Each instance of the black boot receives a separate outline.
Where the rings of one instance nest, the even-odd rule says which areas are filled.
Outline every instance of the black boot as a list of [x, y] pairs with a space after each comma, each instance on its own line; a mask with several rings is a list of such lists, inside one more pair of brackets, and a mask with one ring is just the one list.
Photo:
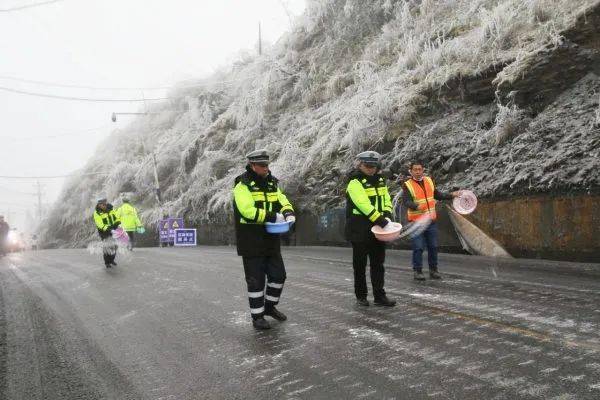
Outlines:
[[111, 262], [112, 266], [117, 266], [117, 263], [113, 261]]
[[109, 263], [106, 263], [105, 266], [106, 268], [110, 268], [113, 266]]
[[265, 320], [264, 317], [261, 316], [261, 317], [254, 319], [253, 320], [253, 325], [255, 329], [260, 330], [267, 330], [271, 328], [271, 326], [268, 321]]
[[414, 279], [418, 281], [423, 281], [427, 279], [425, 277], [421, 270], [415, 270], [414, 275]]
[[265, 315], [269, 316], [279, 321], [283, 321], [287, 320], [287, 316], [281, 312], [276, 309], [275, 306], [273, 306], [265, 309]]
[[439, 280], [443, 279], [441, 275], [439, 274], [437, 270], [431, 270], [430, 269], [429, 274], [430, 279]]
[[357, 305], [361, 306], [365, 306], [365, 307], [370, 305], [368, 300], [365, 298], [357, 298], [357, 302], [356, 300]]
[[374, 303], [374, 304], [380, 306], [392, 307], [396, 305], [396, 301], [395, 300], [391, 300], [385, 295], [375, 298]]

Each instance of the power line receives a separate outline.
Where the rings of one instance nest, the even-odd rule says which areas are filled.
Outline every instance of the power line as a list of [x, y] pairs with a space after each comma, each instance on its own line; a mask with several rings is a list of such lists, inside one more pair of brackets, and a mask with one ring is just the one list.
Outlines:
[[[138, 102], [155, 101], [174, 100], [184, 98], [187, 96], [169, 97], [143, 98], [122, 99], [114, 98], [99, 98], [77, 97], [27, 91], [3, 86], [0, 86], [0, 91], [3, 91], [20, 94], [38, 97], [74, 101], [97, 102]], [[213, 86], [221, 84], [231, 84], [239, 82], [248, 81], [262, 76], [262, 74], [256, 74], [258, 75], [244, 77], [239, 79], [224, 81], [217, 81], [201, 83], [187, 86], [172, 86], [171, 89], [181, 89]], [[280, 69], [284, 73], [289, 76], [296, 75]], [[286, 78], [277, 80], [272, 83], [284, 80]], [[98, 87], [94, 89], [109, 89], [107, 88], [100, 88]], [[142, 88], [138, 88], [134, 90], [145, 90]], [[82, 86], [78, 88], [92, 88]], [[62, 84], [56, 84], [63, 86]], [[75, 87], [75, 85], [70, 86]]]
[[66, 100], [76, 101], [97, 102], [135, 102], [156, 101], [167, 100], [172, 99], [168, 97], [154, 98], [147, 98], [125, 99], [103, 98], [93, 98], [75, 97], [58, 95], [41, 93], [32, 92], [21, 90], [5, 87], [0, 86], [0, 90], [15, 93], [32, 96], [47, 98]]
[[[152, 87], [105, 87], [85, 85], [78, 85], [66, 83], [60, 83], [36, 80], [21, 78], [12, 76], [0, 75], [0, 80], [7, 80], [32, 84], [43, 86], [52, 87], [77, 89], [98, 90], [129, 91], [145, 91], [158, 90], [181, 89], [201, 87], [205, 87], [222, 84], [231, 84], [260, 77], [263, 74], [257, 74], [255, 75], [237, 79], [218, 81], [214, 81], [200, 82], [188, 85], [179, 83], [178, 84]], [[4, 90], [16, 90], [18, 89], [6, 88]]]
[[18, 191], [13, 189], [1, 186], [0, 185], [0, 190], [10, 192], [14, 194], [25, 195], [29, 196], [31, 195], [35, 195], [35, 193], [31, 193]]
[[9, 76], [0, 76], [0, 80], [7, 80], [50, 87], [93, 90], [116, 91], [147, 91], [160, 90], [181, 89], [201, 87], [206, 87], [221, 84], [230, 84], [243, 81], [249, 79], [253, 79], [260, 75], [257, 75], [234, 80], [202, 82], [187, 85], [178, 83], [171, 85], [152, 87], [106, 87], [83, 85], [79, 85], [64, 83], [59, 83], [35, 80], [21, 78]]
[[4, 176], [0, 175], [1, 180], [2, 179], [52, 179], [65, 178], [75, 176], [92, 176], [105, 175], [109, 175], [109, 173], [105, 172], [102, 172], [98, 173], [86, 173], [82, 174], [78, 173], [74, 173], [65, 175], [41, 176]]
[[62, 137], [73, 136], [78, 136], [81, 134], [91, 132], [95, 132], [109, 127], [109, 125], [105, 125], [101, 126], [80, 131], [60, 134], [34, 137], [34, 136], [23, 137], [5, 136], [0, 136], [0, 140], [20, 141], [24, 141], [49, 139], [53, 139]]
[[50, 0], [48, 1], [34, 3], [22, 6], [15, 7], [4, 9], [0, 9], [0, 12], [9, 12], [18, 11], [30, 8], [38, 7], [39, 6], [46, 5], [63, 1], [65, 0]]
[[[87, 89], [90, 90], [102, 90], [125, 91], [155, 90], [167, 90], [178, 86], [169, 86], [147, 87], [143, 88], [127, 87], [104, 87], [92, 86], [80, 85], [57, 83], [42, 81], [26, 79], [16, 77], [6, 76], [0, 76], [0, 79], [35, 84], [43, 86], [65, 88]], [[195, 85], [191, 87], [195, 87]]]
[[8, 202], [0, 201], [0, 205], [11, 207], [20, 207], [30, 209], [28, 208], [33, 207], [32, 205], [20, 203]]

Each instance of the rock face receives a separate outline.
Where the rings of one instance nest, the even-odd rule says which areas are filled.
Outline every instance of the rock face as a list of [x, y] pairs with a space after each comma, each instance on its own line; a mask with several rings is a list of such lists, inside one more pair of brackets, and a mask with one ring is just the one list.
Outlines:
[[[507, 106], [500, 106], [499, 112], [494, 112], [498, 105], [467, 105], [455, 111], [449, 111], [445, 118], [423, 125], [423, 134], [419, 148], [407, 147], [395, 157], [400, 166], [405, 159], [421, 158], [430, 169], [437, 182], [453, 188], [463, 187], [474, 188], [480, 197], [501, 197], [544, 193], [553, 194], [572, 192], [598, 192], [600, 185], [600, 130], [597, 121], [600, 86], [600, 77], [593, 72], [589, 72], [565, 90], [537, 114], [532, 108], [520, 108], [515, 102]], [[487, 124], [493, 124], [489, 130], [480, 129]]]
[[[600, 185], [600, 173], [594, 173], [600, 165], [600, 13], [598, 8], [592, 8], [558, 39], [558, 43], [549, 44], [506, 66], [495, 66], [479, 79], [471, 79], [455, 83], [436, 97], [429, 96], [428, 107], [441, 109], [429, 121], [425, 119], [419, 124], [423, 133], [417, 146], [409, 145], [393, 157], [401, 163], [406, 159], [422, 158], [428, 165], [438, 182], [449, 186], [477, 188], [479, 196], [489, 197], [545, 193], [598, 192]], [[444, 106], [434, 107], [435, 101]]]
[[[393, 178], [391, 186], [395, 192], [410, 160], [419, 159], [426, 163], [429, 173], [443, 189], [470, 188], [489, 203], [517, 196], [581, 196], [600, 193], [600, 5], [598, 0], [409, 0], [361, 2], [357, 0], [310, 1], [307, 12], [295, 28], [262, 58], [244, 57], [228, 71], [202, 83], [200, 88], [178, 88], [171, 93], [172, 101], [154, 106], [155, 113], [137, 121], [123, 131], [114, 133], [82, 172], [110, 171], [108, 176], [87, 176], [70, 180], [47, 222], [43, 240], [50, 246], [83, 245], [95, 235], [90, 219], [94, 199], [99, 193], [115, 199], [121, 191], [133, 191], [147, 223], [166, 213], [184, 216], [187, 224], [202, 229], [201, 241], [226, 242], [230, 240], [231, 188], [234, 177], [243, 170], [245, 152], [266, 146], [274, 155], [273, 172], [280, 178], [294, 203], [310, 220], [319, 221], [344, 206], [345, 175], [352, 165], [354, 153], [371, 148], [384, 154], [387, 173]], [[148, 149], [155, 151], [165, 203], [159, 208], [152, 193], [153, 176]], [[327, 225], [336, 231], [318, 233], [328, 243], [340, 243], [337, 220]], [[306, 228], [307, 239], [316, 237], [322, 223], [318, 227]], [[459, 242], [447, 231], [449, 248]]]

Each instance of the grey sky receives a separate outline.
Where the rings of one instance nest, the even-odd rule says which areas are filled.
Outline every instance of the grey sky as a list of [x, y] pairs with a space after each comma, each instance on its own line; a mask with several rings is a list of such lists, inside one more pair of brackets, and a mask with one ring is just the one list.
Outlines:
[[[257, 24], [261, 20], [264, 40], [273, 42], [291, 27], [288, 12], [293, 16], [300, 15], [305, 6], [305, 0], [65, 0], [15, 12], [0, 12], [0, 75], [54, 83], [100, 87], [150, 87], [171, 85], [181, 80], [206, 76], [230, 62], [239, 50], [255, 48], [257, 38]], [[116, 125], [110, 121], [110, 113], [137, 111], [140, 103], [90, 103], [47, 99], [0, 91], [0, 175], [35, 176], [63, 175], [82, 167], [100, 142]], [[22, 226], [27, 208], [35, 215], [36, 197], [27, 194], [35, 191], [35, 180], [9, 180], [0, 178], [0, 215], [10, 213], [13, 225]], [[77, 97], [98, 98], [141, 98], [142, 91], [93, 90], [49, 87], [0, 78], [0, 86], [27, 91]], [[63, 179], [42, 180], [45, 202], [54, 201], [60, 191]], [[40, 2], [40, 0], [0, 0], [0, 10]], [[145, 91], [143, 97], [163, 96], [161, 91]], [[120, 119], [119, 126], [126, 125], [127, 119]]]

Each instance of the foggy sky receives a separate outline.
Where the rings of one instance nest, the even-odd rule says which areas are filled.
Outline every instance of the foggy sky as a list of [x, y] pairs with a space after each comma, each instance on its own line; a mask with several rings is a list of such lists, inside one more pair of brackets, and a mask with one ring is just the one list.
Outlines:
[[[65, 0], [14, 12], [0, 12], [0, 75], [68, 85], [103, 87], [145, 87], [168, 86], [185, 79], [204, 77], [232, 61], [239, 50], [255, 48], [257, 40], [257, 24], [261, 21], [264, 40], [272, 43], [291, 27], [288, 12], [293, 16], [301, 15], [305, 5], [305, 0]], [[131, 120], [121, 117], [116, 125], [110, 121], [111, 112], [136, 112], [142, 103], [102, 103], [67, 101], [26, 96], [0, 90], [0, 175], [33, 176], [65, 175], [83, 167], [99, 143], [113, 129], [124, 126]], [[24, 216], [28, 209], [35, 217], [37, 198], [27, 193], [35, 193], [35, 180], [0, 179], [0, 214], [10, 214], [12, 225], [24, 229]], [[162, 97], [165, 91], [126, 91], [61, 88], [18, 82], [0, 78], [0, 86], [19, 90], [65, 96], [92, 98], [125, 98]], [[51, 203], [59, 194], [64, 179], [43, 179], [44, 203]], [[40, 2], [40, 0], [0, 0], [0, 10]]]

